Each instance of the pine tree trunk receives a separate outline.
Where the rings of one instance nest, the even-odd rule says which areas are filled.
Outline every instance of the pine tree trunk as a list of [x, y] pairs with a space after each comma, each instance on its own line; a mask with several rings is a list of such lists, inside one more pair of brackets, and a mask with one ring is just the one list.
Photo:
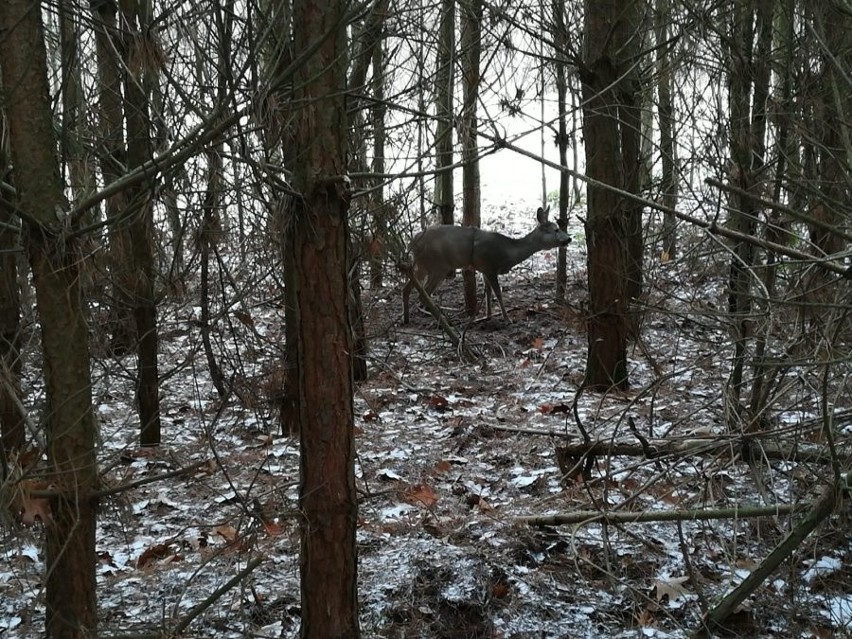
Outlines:
[[95, 423], [92, 407], [87, 325], [80, 288], [79, 266], [81, 257], [74, 240], [67, 236], [62, 214], [67, 208], [60, 179], [48, 83], [44, 35], [39, 7], [28, 0], [8, 0], [0, 4], [0, 66], [7, 91], [5, 104], [19, 208], [28, 215], [26, 234], [41, 329], [46, 397], [47, 454], [52, 483], [59, 496], [51, 500], [51, 519], [45, 523], [46, 545], [46, 636], [66, 639], [96, 635], [95, 546], [96, 500], [92, 497], [98, 481], [95, 451]]
[[[570, 141], [567, 126], [567, 101], [568, 83], [566, 75], [566, 63], [562, 56], [567, 49], [567, 32], [565, 22], [565, 9], [563, 0], [553, 0], [552, 4], [553, 20], [554, 64], [555, 68], [558, 111], [558, 132], [556, 141], [559, 155], [560, 166], [568, 166], [568, 150]], [[559, 212], [557, 222], [562, 231], [567, 231], [568, 219], [568, 211], [570, 194], [569, 189], [569, 176], [567, 172], [561, 170], [559, 182]], [[565, 247], [559, 247], [557, 257], [556, 290], [556, 300], [565, 300], [567, 287], [567, 251]]]
[[[609, 189], [588, 185], [588, 218], [586, 231], [589, 293], [588, 350], [584, 386], [595, 389], [626, 388], [628, 384], [626, 352], [627, 308], [625, 202]], [[589, 177], [619, 188], [623, 187], [624, 181], [618, 113], [619, 107], [615, 92], [618, 70], [614, 61], [616, 45], [610, 36], [610, 29], [621, 13], [625, 0], [602, 2], [595, 0], [587, 0], [585, 8], [585, 45], [584, 66], [581, 76], [583, 87], [583, 129], [586, 153], [586, 172]]]
[[455, 0], [442, 0], [440, 7], [439, 37], [436, 79], [436, 114], [437, 118], [435, 147], [436, 151], [435, 201], [441, 224], [452, 224], [454, 220], [454, 187], [452, 166], [453, 162], [454, 100], [455, 60]]
[[[477, 131], [477, 105], [479, 97], [480, 73], [482, 4], [481, 0], [461, 0], [461, 17], [462, 21], [461, 34], [463, 105], [461, 138], [463, 166], [462, 172], [463, 182], [463, 225], [479, 227], [481, 223], [480, 174], [478, 156]], [[467, 269], [463, 273], [465, 306], [468, 316], [474, 317], [477, 309], [476, 276], [474, 271]]]
[[324, 39], [295, 74], [295, 104], [304, 106], [296, 112], [295, 135], [297, 158], [295, 181], [301, 196], [294, 208], [293, 234], [295, 294], [298, 313], [298, 401], [301, 453], [300, 508], [303, 518], [301, 529], [301, 637], [328, 639], [356, 639], [360, 636], [357, 600], [357, 559], [355, 541], [357, 503], [354, 482], [352, 348], [352, 332], [349, 324], [348, 231], [349, 182], [345, 179], [347, 127], [345, 101], [339, 88], [345, 85], [346, 15], [347, 3], [337, 0], [325, 4], [295, 3], [294, 40], [296, 56], [314, 46], [316, 37]]

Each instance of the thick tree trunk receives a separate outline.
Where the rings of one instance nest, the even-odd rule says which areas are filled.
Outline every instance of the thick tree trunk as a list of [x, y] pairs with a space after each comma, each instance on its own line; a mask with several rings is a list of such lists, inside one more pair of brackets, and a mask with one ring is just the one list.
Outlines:
[[[463, 103], [461, 143], [462, 141], [463, 174], [463, 225], [468, 226], [480, 227], [481, 222], [480, 174], [478, 156], [477, 131], [477, 107], [481, 77], [480, 73], [482, 4], [481, 0], [463, 0], [461, 7], [462, 28], [461, 33]], [[475, 317], [477, 306], [476, 283], [476, 275], [474, 271], [467, 269], [463, 273], [465, 306], [468, 316]], [[490, 300], [490, 295], [485, 296]]]
[[89, 637], [96, 634], [95, 535], [97, 472], [95, 453], [95, 422], [92, 409], [87, 327], [79, 283], [80, 256], [57, 215], [67, 208], [60, 179], [47, 75], [45, 45], [39, 4], [26, 0], [8, 0], [0, 4], [0, 63], [7, 92], [5, 104], [8, 119], [15, 180], [19, 195], [18, 207], [28, 215], [27, 238], [41, 328], [47, 405], [46, 420], [48, 462], [54, 487], [59, 496], [51, 501], [51, 519], [45, 523], [46, 543], [46, 570], [47, 636], [64, 638]]
[[[567, 31], [565, 23], [565, 8], [563, 0], [552, 0], [552, 21], [558, 114], [558, 133], [556, 142], [561, 166], [568, 166], [568, 151], [570, 140], [567, 127], [567, 102], [568, 82], [566, 72], [567, 64], [563, 56], [567, 48]], [[561, 170], [559, 184], [559, 211], [557, 222], [561, 230], [567, 231], [569, 199], [569, 174]], [[565, 299], [567, 286], [567, 249], [559, 246], [557, 260], [556, 287], [556, 298], [561, 301]]]
[[[628, 384], [626, 353], [627, 309], [625, 202], [610, 190], [588, 185], [588, 219], [586, 231], [588, 252], [589, 311], [588, 328], [588, 352], [584, 386], [595, 389], [626, 388]], [[615, 45], [610, 36], [610, 30], [621, 14], [625, 0], [604, 2], [587, 0], [585, 8], [585, 60], [581, 78], [583, 85], [583, 129], [585, 141], [587, 176], [622, 189], [624, 185], [622, 154], [618, 115], [619, 108], [615, 88], [618, 75], [614, 49]]]
[[455, 0], [442, 0], [440, 8], [441, 14], [440, 18], [438, 52], [436, 79], [436, 156], [435, 203], [442, 224], [452, 224], [454, 220], [454, 187], [452, 166], [453, 162], [453, 145], [454, 115], [453, 103], [455, 74], [454, 74], [456, 50], [455, 43]]
[[342, 91], [346, 68], [346, 3], [338, 0], [326, 4], [296, 3], [294, 17], [294, 41], [297, 54], [311, 48], [319, 37], [322, 42], [297, 72], [295, 80], [296, 117], [295, 137], [297, 156], [296, 185], [302, 196], [294, 208], [293, 235], [296, 305], [299, 313], [298, 332], [299, 417], [301, 450], [300, 507], [303, 518], [301, 530], [301, 637], [329, 639], [360, 637], [357, 602], [357, 559], [355, 541], [357, 503], [354, 482], [352, 348], [352, 335], [349, 323], [348, 240], [347, 213], [351, 194], [348, 180], [344, 177], [346, 162], [346, 112]]

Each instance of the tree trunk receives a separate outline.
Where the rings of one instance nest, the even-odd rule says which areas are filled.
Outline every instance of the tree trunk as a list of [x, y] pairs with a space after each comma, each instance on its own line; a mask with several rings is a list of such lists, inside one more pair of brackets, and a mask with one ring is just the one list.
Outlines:
[[372, 169], [376, 176], [374, 183], [374, 193], [371, 199], [373, 204], [373, 229], [368, 252], [370, 264], [370, 287], [374, 290], [381, 289], [383, 282], [385, 247], [387, 240], [388, 213], [384, 189], [386, 127], [385, 122], [387, 107], [385, 101], [385, 70], [384, 41], [380, 39], [376, 42], [373, 52], [373, 73], [372, 82], [374, 103], [370, 110], [373, 124], [373, 158]]
[[[764, 164], [766, 115], [765, 111], [769, 85], [768, 59], [772, 40], [772, 3], [768, 0], [739, 0], [734, 9], [730, 55], [731, 59], [729, 87], [730, 122], [731, 136], [730, 147], [732, 166], [730, 181], [742, 191], [760, 193], [759, 176]], [[751, 338], [752, 312], [751, 282], [756, 255], [754, 244], [740, 240], [734, 243], [729, 278], [728, 309], [734, 320], [734, 352], [730, 387], [732, 395], [730, 405], [739, 411], [744, 383], [744, 374], [748, 345]], [[748, 235], [755, 235], [760, 210], [754, 200], [747, 195], [731, 194], [731, 212], [728, 223], [733, 229]], [[758, 30], [758, 39], [755, 45], [755, 26]]]
[[15, 183], [18, 190], [18, 207], [28, 215], [27, 240], [41, 328], [46, 396], [47, 451], [51, 480], [59, 497], [51, 500], [51, 519], [45, 523], [46, 543], [46, 624], [48, 637], [64, 638], [89, 637], [96, 634], [95, 545], [96, 499], [92, 497], [98, 480], [95, 452], [96, 428], [92, 408], [87, 326], [80, 289], [79, 267], [81, 256], [57, 214], [68, 209], [58, 171], [57, 141], [54, 133], [40, 5], [26, 0], [8, 0], [0, 4], [0, 64], [7, 92], [5, 106], [8, 119]]
[[[462, 26], [461, 31], [463, 106], [461, 135], [463, 167], [463, 225], [479, 227], [481, 223], [480, 207], [481, 203], [477, 135], [477, 105], [479, 97], [481, 45], [481, 25], [483, 9], [481, 0], [462, 0], [461, 5]], [[468, 316], [474, 317], [477, 309], [476, 282], [476, 272], [466, 269], [463, 276], [465, 305]]]
[[[621, 157], [623, 164], [623, 189], [637, 195], [641, 187], [643, 168], [641, 153], [642, 107], [639, 73], [634, 61], [641, 53], [640, 27], [642, 23], [642, 8], [645, 4], [636, 0], [622, 0], [615, 31], [616, 35], [613, 51], [618, 70], [619, 83], [616, 95], [619, 103], [618, 111], [621, 140]], [[626, 250], [626, 294], [628, 305], [641, 298], [643, 284], [643, 205], [628, 199], [623, 203], [625, 216]], [[639, 327], [638, 312], [631, 315], [631, 330], [638, 335]]]
[[[588, 218], [586, 231], [589, 292], [588, 351], [584, 386], [595, 389], [626, 388], [628, 384], [626, 353], [627, 308], [625, 204], [621, 197], [607, 189], [588, 185]], [[614, 58], [616, 45], [610, 36], [610, 30], [621, 14], [625, 0], [603, 2], [587, 0], [585, 7], [585, 56], [581, 77], [583, 88], [583, 129], [586, 153], [586, 172], [589, 177], [619, 188], [624, 187], [624, 178], [618, 115], [618, 100], [614, 90], [618, 79], [617, 62]]]
[[351, 367], [352, 335], [349, 323], [348, 240], [347, 211], [351, 194], [348, 181], [342, 177], [346, 169], [346, 108], [340, 88], [345, 85], [346, 59], [346, 3], [338, 0], [324, 4], [295, 3], [294, 38], [296, 56], [314, 46], [317, 37], [323, 40], [295, 74], [295, 104], [304, 105], [295, 115], [295, 148], [300, 161], [296, 166], [296, 185], [302, 196], [294, 206], [293, 235], [296, 305], [298, 312], [298, 402], [301, 450], [300, 508], [303, 518], [301, 529], [301, 636], [327, 639], [360, 637], [357, 601], [357, 558], [355, 542], [357, 507], [354, 479], [352, 376]]
[[[557, 143], [560, 165], [564, 167], [568, 165], [568, 151], [570, 140], [567, 127], [567, 101], [568, 83], [566, 73], [566, 62], [563, 57], [567, 47], [567, 31], [565, 21], [565, 8], [563, 0], [553, 0], [552, 5], [553, 17], [552, 21], [554, 49], [554, 63], [556, 74], [556, 83], [558, 110], [558, 126]], [[559, 184], [559, 210], [557, 222], [561, 230], [567, 231], [569, 199], [569, 174], [561, 170]], [[556, 290], [556, 298], [561, 301], [565, 299], [567, 288], [567, 249], [559, 246], [557, 257]]]
[[435, 201], [441, 224], [450, 224], [454, 223], [454, 190], [452, 165], [453, 161], [454, 100], [455, 62], [455, 0], [442, 0], [440, 7], [441, 14], [440, 18], [436, 82], [436, 158]]
[[[850, 99], [852, 92], [848, 78], [849, 65], [852, 60], [852, 17], [848, 8], [835, 7], [833, 2], [824, 2], [814, 6], [816, 28], [822, 35], [827, 51], [823, 52], [822, 71], [820, 79], [819, 111], [823, 117], [817, 124], [821, 133], [819, 156], [820, 178], [819, 204], [813, 211], [814, 218], [830, 227], [841, 226], [844, 221], [837, 203], [848, 203], [850, 191], [848, 174], [849, 164], [852, 160], [852, 142], [849, 138]], [[812, 225], [809, 230], [810, 240], [823, 255], [836, 255], [842, 251], [845, 243], [840, 235], [827, 230], [826, 226], [818, 227]], [[827, 299], [829, 291], [823, 290], [823, 299]]]
[[[669, 36], [668, 24], [671, 19], [670, 0], [656, 0], [656, 34], [657, 56], [656, 63], [658, 79], [657, 86], [660, 139], [662, 204], [672, 210], [676, 207], [678, 199], [678, 187], [676, 151], [674, 143], [674, 111], [672, 93], [674, 82], [674, 68], [669, 65], [670, 57], [667, 53], [667, 43]], [[662, 257], [665, 261], [675, 258], [677, 250], [677, 236], [676, 219], [672, 213], [665, 213], [663, 221], [663, 236]]]
[[[1, 451], [0, 482], [6, 477], [8, 456], [14, 451], [22, 451], [25, 445], [25, 416], [22, 410], [20, 383], [22, 363], [20, 357], [20, 296], [18, 281], [17, 255], [21, 248], [20, 234], [14, 227], [18, 221], [12, 214], [14, 203], [7, 200], [4, 194], [0, 193], [0, 368], [2, 383], [0, 390], [0, 434], [3, 446]], [[0, 175], [7, 176], [12, 162], [6, 152], [6, 145], [0, 144]], [[0, 84], [0, 95], [4, 89]]]
[[[153, 202], [153, 184], [144, 181], [139, 186], [128, 189], [128, 204], [133, 210], [127, 228], [130, 257], [129, 297], [135, 325], [137, 366], [136, 397], [141, 427], [139, 443], [143, 446], [159, 445], [161, 440], [159, 404], [158, 343], [157, 310], [154, 287]], [[133, 170], [151, 158], [151, 145], [152, 129], [143, 75], [158, 72], [158, 68], [140, 66], [142, 59], [151, 64], [152, 53], [157, 51], [157, 43], [144, 40], [152, 35], [147, 26], [150, 21], [150, 6], [147, 1], [121, 0], [125, 39], [124, 48], [126, 68], [124, 85], [125, 119], [127, 134], [128, 167]]]
[[[98, 126], [103, 152], [100, 156], [100, 168], [104, 183], [108, 185], [121, 176], [127, 161], [127, 151], [125, 145], [121, 62], [116, 51], [115, 37], [118, 32], [115, 3], [90, 0], [93, 16], [97, 57], [98, 81]], [[114, 353], [121, 355], [132, 350], [135, 342], [135, 326], [130, 310], [132, 306], [129, 299], [130, 276], [129, 271], [129, 241], [124, 230], [113, 226], [109, 230], [109, 248], [106, 260], [111, 276], [110, 286], [112, 290], [109, 314], [110, 347]], [[122, 190], [108, 198], [105, 204], [107, 220], [121, 220], [129, 204], [129, 193]]]

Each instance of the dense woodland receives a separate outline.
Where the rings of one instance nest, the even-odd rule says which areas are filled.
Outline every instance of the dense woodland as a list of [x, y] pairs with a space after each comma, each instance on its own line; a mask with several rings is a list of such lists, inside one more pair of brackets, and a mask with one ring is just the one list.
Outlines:
[[0, 454], [0, 637], [421, 637], [522, 639], [536, 637], [852, 637], [852, 536], [848, 473], [852, 456], [852, 6], [845, 0], [328, 1], [4, 0], [0, 4]]

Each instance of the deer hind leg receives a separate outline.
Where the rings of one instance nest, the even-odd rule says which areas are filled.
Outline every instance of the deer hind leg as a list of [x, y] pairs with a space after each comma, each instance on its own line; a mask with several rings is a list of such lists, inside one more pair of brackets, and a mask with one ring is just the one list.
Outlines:
[[404, 287], [402, 292], [403, 300], [403, 324], [409, 324], [410, 320], [409, 303], [409, 298], [411, 290], [414, 286], [413, 281], [414, 275], [411, 273], [407, 282]]
[[501, 310], [502, 318], [508, 323], [512, 323], [506, 312], [498, 279], [496, 274], [483, 274], [486, 284], [486, 315], [490, 320], [491, 312], [491, 302], [490, 295], [492, 290], [497, 300]]
[[403, 324], [408, 324], [410, 321], [410, 300], [409, 300], [411, 291], [414, 287], [414, 280], [422, 282], [427, 271], [420, 266], [415, 264], [410, 270], [408, 274], [408, 279], [402, 291], [403, 299]]
[[[433, 291], [444, 278], [442, 274], [436, 274], [430, 273], [427, 269], [417, 266], [415, 266], [409, 275], [409, 279], [403, 289], [403, 324], [408, 324], [410, 321], [410, 303], [409, 299], [411, 291], [415, 286], [414, 279], [422, 283], [422, 287], [430, 297]], [[422, 294], [419, 294], [421, 304], [425, 305], [426, 301]]]

